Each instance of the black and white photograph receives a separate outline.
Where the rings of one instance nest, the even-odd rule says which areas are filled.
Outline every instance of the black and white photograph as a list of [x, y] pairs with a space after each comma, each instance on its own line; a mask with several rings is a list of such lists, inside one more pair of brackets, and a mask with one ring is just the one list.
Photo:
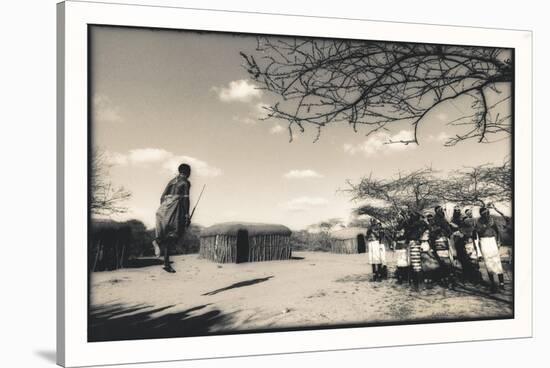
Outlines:
[[446, 4], [433, 0], [380, 2], [289, 0], [254, 2], [246, 0], [30, 0], [2, 3], [2, 153], [3, 259], [2, 266], [2, 367], [148, 367], [239, 368], [404, 366], [517, 368], [529, 361], [544, 361], [549, 339], [547, 215], [550, 209], [546, 163], [550, 125], [545, 123], [550, 78], [545, 61], [550, 59], [549, 24], [543, 4], [469, 0]]
[[100, 25], [89, 25], [88, 64], [89, 197], [88, 266], [88, 342], [95, 342], [374, 326], [514, 319], [514, 50], [509, 48], [238, 33]]

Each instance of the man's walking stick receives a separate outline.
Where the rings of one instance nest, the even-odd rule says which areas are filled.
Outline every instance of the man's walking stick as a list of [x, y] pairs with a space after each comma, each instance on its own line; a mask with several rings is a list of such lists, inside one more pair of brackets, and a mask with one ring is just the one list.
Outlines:
[[196, 203], [192, 211], [190, 215], [189, 220], [190, 222], [192, 218], [199, 203], [206, 186], [206, 184], [204, 184], [201, 191]]

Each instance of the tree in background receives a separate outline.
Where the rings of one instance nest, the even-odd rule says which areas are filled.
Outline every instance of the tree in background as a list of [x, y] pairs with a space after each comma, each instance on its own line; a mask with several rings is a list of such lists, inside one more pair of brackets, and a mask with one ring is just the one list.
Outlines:
[[307, 230], [310, 232], [317, 232], [330, 233], [336, 227], [340, 225], [344, 226], [343, 225], [343, 220], [340, 218], [332, 218], [325, 220], [315, 224], [308, 226]]
[[486, 164], [473, 167], [467, 167], [453, 172], [450, 177], [445, 180], [442, 196], [446, 201], [465, 206], [487, 206], [493, 209], [506, 219], [506, 216], [497, 207], [498, 204], [507, 204], [511, 202], [512, 194], [512, 169], [510, 161], [506, 161], [501, 165], [492, 165]]
[[380, 221], [386, 228], [394, 229], [398, 222], [401, 211], [420, 211], [449, 202], [465, 206], [488, 206], [500, 214], [508, 223], [510, 219], [496, 205], [506, 205], [511, 202], [512, 190], [512, 164], [508, 161], [500, 165], [487, 164], [454, 171], [448, 177], [444, 178], [431, 168], [426, 168], [404, 173], [398, 173], [396, 177], [389, 179], [374, 179], [372, 175], [363, 178], [357, 183], [348, 182], [349, 187], [348, 191], [351, 195], [353, 200], [366, 202], [355, 209], [355, 215], [367, 215]]
[[[397, 225], [399, 221], [399, 212], [393, 208], [389, 206], [376, 206], [369, 204], [365, 204], [356, 208], [352, 214], [356, 217], [350, 222], [349, 226], [366, 227], [367, 229], [370, 225], [370, 218], [373, 218], [380, 222], [385, 228], [394, 229]], [[369, 217], [367, 219], [361, 218], [365, 216], [365, 215]]]
[[293, 251], [294, 250], [323, 251], [326, 252], [330, 251], [331, 247], [331, 242], [330, 237], [328, 232], [320, 231], [322, 232], [311, 232], [307, 230], [300, 230], [298, 231], [293, 231], [290, 239]]
[[436, 172], [431, 168], [424, 168], [406, 173], [398, 173], [396, 177], [391, 179], [375, 179], [370, 175], [361, 179], [357, 184], [348, 181], [349, 189], [346, 190], [352, 195], [352, 200], [369, 200], [380, 205], [368, 203], [362, 206], [358, 210], [358, 214], [365, 214], [375, 218], [383, 223], [390, 223], [401, 210], [421, 211], [440, 203], [442, 199], [441, 192], [442, 180], [436, 177]]
[[109, 177], [109, 171], [111, 166], [108, 162], [106, 152], [95, 148], [92, 150], [91, 169], [91, 193], [90, 210], [92, 215], [109, 216], [127, 212], [127, 208], [123, 204], [131, 197], [131, 193], [123, 187], [114, 187]]
[[419, 144], [418, 128], [432, 111], [445, 104], [467, 99], [470, 106], [468, 111], [448, 124], [461, 127], [461, 133], [449, 138], [445, 144], [451, 146], [465, 140], [475, 140], [479, 142], [490, 142], [494, 136], [511, 134], [511, 109], [503, 103], [510, 103], [513, 74], [512, 53], [507, 49], [445, 45], [283, 37], [258, 37], [256, 52], [249, 54], [241, 53], [245, 67], [251, 77], [260, 87], [273, 93], [280, 100], [267, 109], [268, 117], [287, 121], [291, 141], [294, 129], [303, 132], [306, 126], [312, 126], [318, 129], [317, 140], [323, 127], [336, 123], [347, 123], [356, 131], [359, 126], [367, 126], [369, 135], [377, 131], [392, 130], [408, 122], [414, 133], [410, 139], [387, 143]]

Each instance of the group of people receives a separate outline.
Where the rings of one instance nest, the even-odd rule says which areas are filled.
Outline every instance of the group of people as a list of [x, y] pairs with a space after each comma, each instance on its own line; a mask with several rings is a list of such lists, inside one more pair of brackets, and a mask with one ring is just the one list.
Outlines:
[[[500, 234], [497, 226], [487, 207], [480, 208], [480, 218], [474, 218], [471, 209], [466, 209], [463, 213], [460, 207], [455, 207], [450, 222], [446, 218], [444, 209], [440, 206], [435, 206], [434, 212], [424, 213], [412, 211], [402, 212], [393, 239], [396, 266], [395, 275], [399, 284], [406, 280], [413, 285], [415, 290], [419, 290], [423, 282], [429, 287], [434, 281], [438, 281], [445, 287], [454, 288], [458, 278], [476, 284], [481, 282], [480, 262], [482, 259], [489, 275], [491, 292], [497, 292], [499, 288], [504, 290], [504, 280], [503, 269], [499, 251]], [[385, 247], [382, 241], [383, 228], [379, 221], [372, 219], [367, 233], [368, 259], [372, 267], [373, 281], [381, 281], [387, 272]]]

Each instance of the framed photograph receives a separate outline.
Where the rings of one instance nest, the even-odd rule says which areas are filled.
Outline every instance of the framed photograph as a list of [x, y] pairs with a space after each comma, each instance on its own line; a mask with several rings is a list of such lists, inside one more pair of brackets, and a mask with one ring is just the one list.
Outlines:
[[532, 335], [531, 136], [531, 32], [525, 31], [192, 9], [143, 2], [139, 5], [68, 1], [58, 4], [58, 362], [63, 367], [224, 357], [528, 337]]

